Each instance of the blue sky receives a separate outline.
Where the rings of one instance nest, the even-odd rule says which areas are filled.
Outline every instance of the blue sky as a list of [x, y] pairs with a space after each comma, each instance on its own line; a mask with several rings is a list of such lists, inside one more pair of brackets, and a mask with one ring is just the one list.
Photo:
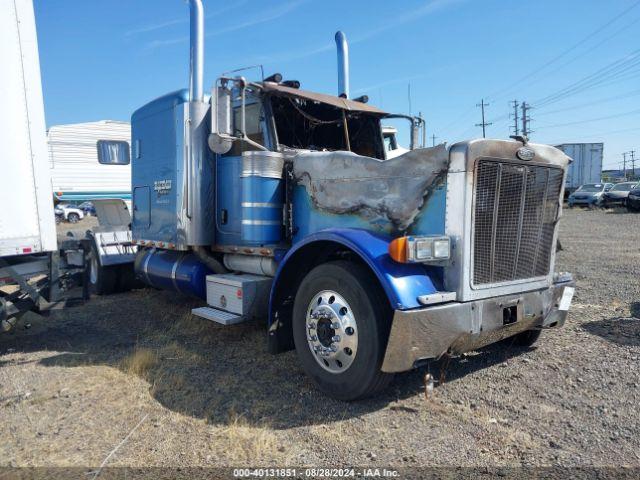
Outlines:
[[[281, 72], [285, 78], [301, 80], [302, 88], [335, 94], [337, 84], [334, 32], [342, 28], [350, 42], [352, 95], [368, 94], [372, 103], [388, 111], [408, 113], [410, 84], [412, 113], [422, 112], [426, 119], [428, 134], [450, 142], [480, 136], [480, 110], [474, 106], [483, 98], [488, 98], [487, 119], [494, 124], [488, 127], [487, 136], [505, 139], [509, 134], [509, 101], [515, 99], [533, 104], [532, 140], [545, 143], [605, 142], [605, 166], [616, 168], [622, 160], [621, 153], [635, 148], [640, 159], [640, 0], [410, 0], [393, 2], [378, 0], [324, 0], [222, 1], [204, 0], [206, 19], [205, 85], [209, 86], [220, 73], [246, 65], [263, 64], [266, 73]], [[188, 85], [188, 4], [183, 0], [35, 0], [47, 125], [107, 119], [128, 120], [135, 109], [159, 95]]]

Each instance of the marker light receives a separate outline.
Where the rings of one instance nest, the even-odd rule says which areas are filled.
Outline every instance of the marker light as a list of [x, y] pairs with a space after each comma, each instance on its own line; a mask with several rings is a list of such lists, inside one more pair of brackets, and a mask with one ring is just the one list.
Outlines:
[[400, 263], [426, 263], [447, 261], [450, 257], [450, 239], [447, 237], [422, 237], [406, 236], [394, 239], [389, 245], [389, 254], [391, 258]]

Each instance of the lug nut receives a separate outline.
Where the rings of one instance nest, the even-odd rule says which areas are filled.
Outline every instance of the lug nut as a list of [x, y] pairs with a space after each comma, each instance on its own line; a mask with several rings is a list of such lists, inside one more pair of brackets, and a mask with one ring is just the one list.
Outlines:
[[309, 337], [309, 341], [313, 341], [313, 342], [317, 341], [317, 337], [316, 335], [312, 335]]
[[312, 322], [307, 325], [307, 328], [311, 330], [316, 329], [316, 323]]
[[334, 323], [331, 323], [331, 328], [335, 330], [338, 329], [342, 328], [341, 327], [340, 323], [336, 322], [332, 322]]
[[339, 335], [334, 335], [336, 336], [333, 336], [331, 340], [333, 341], [331, 342], [340, 342], [341, 338]]

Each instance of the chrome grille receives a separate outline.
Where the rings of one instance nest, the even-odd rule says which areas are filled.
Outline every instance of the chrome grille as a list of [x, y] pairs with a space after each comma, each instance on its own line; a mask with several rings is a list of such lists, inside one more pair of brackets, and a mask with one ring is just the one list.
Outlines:
[[561, 169], [543, 166], [525, 165], [484, 159], [477, 162], [476, 171], [473, 235], [473, 284], [477, 286], [507, 282], [544, 276], [549, 273], [554, 231], [556, 223], [563, 173]]

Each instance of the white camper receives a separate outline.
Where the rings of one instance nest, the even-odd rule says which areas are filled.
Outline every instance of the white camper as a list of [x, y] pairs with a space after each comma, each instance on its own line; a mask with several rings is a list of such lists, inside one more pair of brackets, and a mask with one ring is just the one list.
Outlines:
[[130, 140], [131, 136], [130, 123], [121, 121], [103, 120], [101, 121], [51, 126], [48, 132], [48, 146], [53, 192], [60, 201], [79, 202], [106, 198], [130, 201], [131, 192]]

